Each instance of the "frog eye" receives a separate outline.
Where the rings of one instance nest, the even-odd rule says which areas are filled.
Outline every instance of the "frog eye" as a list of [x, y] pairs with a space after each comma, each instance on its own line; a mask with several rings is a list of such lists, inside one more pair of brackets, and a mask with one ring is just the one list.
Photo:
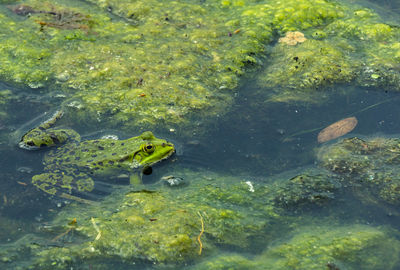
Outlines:
[[143, 146], [143, 151], [147, 153], [153, 153], [154, 151], [154, 145], [152, 143], [148, 143]]

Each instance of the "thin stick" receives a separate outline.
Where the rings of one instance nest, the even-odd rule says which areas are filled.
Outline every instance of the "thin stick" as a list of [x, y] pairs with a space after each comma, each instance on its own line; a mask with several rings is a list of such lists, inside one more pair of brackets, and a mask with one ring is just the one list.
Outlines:
[[75, 228], [71, 227], [69, 228], [64, 232], [58, 235], [51, 240], [53, 242], [57, 241], [57, 240], [66, 235]]
[[94, 228], [98, 234], [97, 235], [95, 239], [95, 241], [100, 239], [101, 235], [101, 230], [100, 232], [99, 228], [96, 223], [93, 217], [91, 217], [91, 221], [93, 225]]
[[201, 229], [200, 233], [197, 238], [197, 239], [199, 243], [199, 253], [197, 254], [201, 255], [202, 251], [202, 246], [203, 246], [200, 238], [201, 238], [202, 235], [204, 231], [204, 223], [202, 215], [201, 216], [200, 212], [197, 212], [200, 217], [201, 225]]

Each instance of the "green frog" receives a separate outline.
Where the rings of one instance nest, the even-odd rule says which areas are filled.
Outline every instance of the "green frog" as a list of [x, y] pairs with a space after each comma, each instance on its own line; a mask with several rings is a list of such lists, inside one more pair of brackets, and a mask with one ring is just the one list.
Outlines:
[[68, 198], [76, 197], [71, 193], [88, 193], [95, 189], [95, 183], [93, 178], [113, 176], [126, 172], [130, 175], [131, 183], [141, 182], [137, 174], [162, 160], [169, 158], [175, 151], [174, 145], [166, 140], [157, 138], [149, 131], [144, 132], [139, 136], [130, 138], [125, 140], [107, 139], [88, 140], [81, 142], [79, 134], [75, 131], [71, 129], [58, 129], [53, 127], [56, 121], [62, 117], [62, 111], [58, 111], [51, 118], [35, 128], [27, 132], [21, 139], [19, 143], [19, 147], [30, 150], [39, 149], [53, 146], [57, 146], [46, 154], [43, 161], [44, 167], [44, 173], [32, 177], [32, 183], [41, 190], [52, 195]]

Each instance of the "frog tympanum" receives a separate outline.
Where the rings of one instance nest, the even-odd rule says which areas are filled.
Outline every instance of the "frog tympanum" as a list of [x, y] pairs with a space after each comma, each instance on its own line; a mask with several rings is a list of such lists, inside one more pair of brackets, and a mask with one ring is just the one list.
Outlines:
[[166, 140], [156, 138], [151, 131], [144, 132], [139, 136], [130, 138], [125, 140], [105, 139], [101, 139], [81, 141], [78, 133], [71, 129], [57, 129], [53, 127], [54, 123], [62, 116], [62, 112], [58, 111], [48, 120], [25, 134], [19, 143], [19, 147], [29, 150], [55, 146], [55, 148], [46, 153], [43, 162], [44, 166], [44, 173], [32, 176], [32, 184], [49, 194], [67, 197], [73, 192], [82, 193], [91, 192], [95, 187], [95, 182], [92, 178], [113, 176], [123, 173], [128, 173], [131, 177], [131, 183], [137, 179], [137, 173], [145, 168], [149, 168], [156, 163], [169, 157], [175, 152], [174, 145]]

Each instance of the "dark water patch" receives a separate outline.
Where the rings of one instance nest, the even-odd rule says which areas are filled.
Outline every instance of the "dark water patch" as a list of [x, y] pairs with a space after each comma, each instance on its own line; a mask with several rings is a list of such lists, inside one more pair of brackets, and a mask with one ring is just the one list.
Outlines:
[[359, 2], [365, 6], [374, 10], [383, 18], [386, 20], [392, 21], [395, 25], [400, 26], [400, 20], [398, 15], [400, 14], [400, 1], [396, 0], [370, 0], [366, 1], [357, 1], [355, 2]]
[[[252, 175], [269, 175], [313, 163], [315, 159], [314, 150], [320, 146], [317, 141], [317, 134], [325, 127], [348, 116], [356, 116], [359, 124], [351, 134], [359, 134], [370, 135], [380, 133], [390, 134], [400, 132], [400, 123], [396, 116], [400, 113], [398, 105], [400, 98], [398, 93], [391, 93], [347, 87], [349, 91], [341, 91], [348, 94], [337, 95], [338, 91], [327, 92], [323, 95], [329, 95], [329, 102], [322, 99], [320, 103], [314, 104], [302, 102], [280, 103], [265, 103], [266, 96], [260, 96], [259, 92], [268, 92], [268, 89], [258, 89], [246, 86], [246, 88], [240, 90], [235, 109], [219, 121], [215, 128], [205, 140], [201, 140], [195, 145], [197, 149], [189, 151], [184, 151], [187, 160], [205, 157], [211, 167], [231, 172], [246, 172]], [[314, 98], [318, 98], [318, 91]], [[346, 89], [346, 86], [337, 86], [341, 87]]]

